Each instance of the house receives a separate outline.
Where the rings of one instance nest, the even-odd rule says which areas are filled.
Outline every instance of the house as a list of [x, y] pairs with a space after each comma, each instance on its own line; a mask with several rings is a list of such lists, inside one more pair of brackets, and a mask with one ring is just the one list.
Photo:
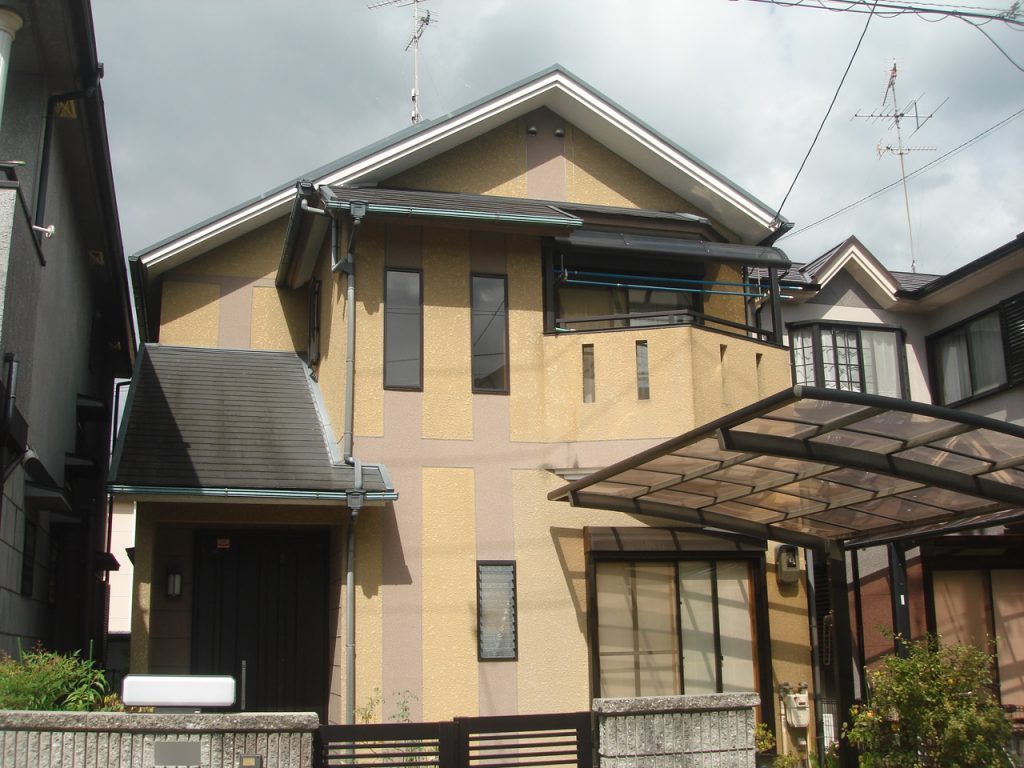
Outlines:
[[[1024, 238], [1024, 233], [944, 276], [888, 271], [857, 237], [851, 237], [808, 265], [794, 264], [780, 280], [788, 297], [782, 312], [797, 383], [888, 395], [948, 407], [1024, 426]], [[971, 642], [987, 648], [990, 638], [998, 638], [996, 676], [1001, 703], [1014, 710], [1019, 727], [1024, 724], [1024, 538], [1020, 523], [990, 527], [958, 535], [928, 535], [852, 552], [852, 613], [859, 686], [864, 669], [894, 648], [880, 628], [914, 638], [931, 631], [952, 642]], [[1007, 440], [999, 446], [998, 461], [1005, 462], [1022, 453], [1020, 441]], [[818, 607], [817, 625], [828, 621], [828, 605]], [[825, 574], [816, 573], [820, 588]]]
[[0, 346], [3, 356], [0, 396], [2, 400], [3, 503], [0, 512], [0, 650], [12, 654], [38, 643], [61, 650], [81, 649], [99, 658], [104, 650], [107, 573], [119, 566], [107, 548], [108, 508], [106, 490], [114, 378], [130, 376], [136, 343], [107, 144], [100, 79], [89, 3], [83, 0], [7, 4], [0, 11], [0, 159]]
[[332, 722], [403, 714], [415, 720], [588, 709], [592, 696], [754, 690], [761, 694], [761, 718], [775, 723], [777, 685], [811, 680], [807, 596], [800, 579], [776, 579], [775, 548], [758, 539], [610, 511], [576, 510], [547, 497], [564, 482], [789, 386], [790, 356], [775, 333], [753, 325], [755, 303], [778, 307], [775, 295], [749, 283], [753, 269], [774, 276], [790, 262], [771, 242], [789, 225], [759, 201], [558, 66], [438, 119], [421, 123], [133, 256], [138, 304], [145, 336], [114, 457], [111, 489], [136, 509], [131, 671], [226, 673], [244, 681], [246, 709], [312, 708]]

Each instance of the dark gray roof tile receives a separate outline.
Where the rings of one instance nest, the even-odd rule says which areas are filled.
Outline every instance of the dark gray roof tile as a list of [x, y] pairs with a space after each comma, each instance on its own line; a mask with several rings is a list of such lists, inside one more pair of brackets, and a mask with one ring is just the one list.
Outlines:
[[[146, 345], [140, 354], [116, 448], [111, 485], [144, 488], [289, 490], [296, 491], [345, 491], [353, 489], [355, 476], [352, 466], [332, 464], [326, 438], [302, 360], [295, 353], [208, 349]], [[390, 491], [386, 470], [376, 465], [363, 465], [364, 488], [369, 491]]]

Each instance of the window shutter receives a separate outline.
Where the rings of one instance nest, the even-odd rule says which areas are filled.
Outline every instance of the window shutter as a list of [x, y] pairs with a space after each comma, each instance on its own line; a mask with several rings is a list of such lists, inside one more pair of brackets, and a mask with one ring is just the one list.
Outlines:
[[1024, 384], [1024, 293], [1001, 302], [1000, 306], [1002, 319], [1004, 326], [1004, 334], [1008, 382], [1012, 385]]
[[477, 562], [478, 615], [478, 655], [480, 660], [515, 660], [517, 656], [517, 632], [515, 562]]

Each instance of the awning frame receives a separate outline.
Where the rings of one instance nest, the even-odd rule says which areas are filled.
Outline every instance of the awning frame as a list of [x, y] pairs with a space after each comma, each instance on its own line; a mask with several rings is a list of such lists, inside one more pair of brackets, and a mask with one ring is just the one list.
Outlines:
[[[913, 401], [814, 387], [794, 386], [550, 492], [549, 499], [570, 501], [574, 506], [610, 509], [637, 515], [656, 517], [827, 551], [837, 558], [842, 551], [1024, 520], [1024, 427], [963, 411]], [[759, 486], [721, 478], [734, 466], [775, 478]], [[751, 500], [766, 495], [795, 503], [789, 510], [774, 509], [780, 519], [764, 519], [774, 511]], [[906, 434], [886, 434], [878, 429], [890, 418], [909, 427]], [[877, 527], [859, 530], [842, 516], [869, 518]], [[999, 445], [989, 442], [990, 454], [984, 454], [985, 437], [997, 438], [1013, 449], [999, 456]], [[816, 497], [804, 488], [815, 483], [836, 493], [834, 500], [825, 492]], [[721, 453], [705, 459], [694, 458], [712, 443], [711, 437]], [[765, 457], [785, 460], [789, 469], [771, 468]], [[801, 414], [830, 413], [835, 415], [820, 422]], [[973, 472], [951, 469], [950, 463], [981, 467]], [[687, 462], [707, 464], [690, 473], [680, 470]], [[980, 452], [968, 454], [958, 447], [957, 439]], [[877, 443], [874, 450], [852, 444], [859, 440]], [[875, 506], [895, 501], [898, 513]], [[713, 509], [728, 502], [730, 515]], [[934, 452], [934, 464], [920, 460]], [[890, 444], [889, 450], [879, 451], [878, 443]], [[861, 476], [861, 486], [850, 480]]]

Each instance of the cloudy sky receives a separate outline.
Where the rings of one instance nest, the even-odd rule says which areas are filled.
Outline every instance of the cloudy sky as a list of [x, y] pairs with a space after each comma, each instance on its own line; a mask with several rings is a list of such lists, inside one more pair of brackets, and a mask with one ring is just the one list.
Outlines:
[[[125, 248], [130, 254], [409, 125], [412, 54], [403, 51], [412, 31], [412, 7], [369, 8], [364, 0], [92, 0], [100, 59], [105, 63], [104, 94]], [[775, 209], [781, 204], [843, 75], [868, 16], [732, 0], [431, 0], [423, 4], [438, 22], [427, 29], [421, 47], [421, 110], [425, 119], [435, 118], [557, 63]], [[809, 261], [853, 233], [890, 269], [909, 270], [911, 248], [897, 156], [878, 157], [875, 147], [896, 142], [889, 123], [852, 117], [880, 111], [891, 62], [898, 65], [897, 94], [901, 108], [918, 99], [920, 113], [936, 113], [906, 144], [921, 148], [904, 156], [908, 175], [1000, 124], [983, 138], [908, 180], [916, 270], [941, 274], [982, 255], [1024, 230], [1024, 30], [995, 21], [982, 27], [992, 40], [959, 19], [909, 15], [891, 18], [872, 16], [866, 35], [830, 117], [781, 214], [797, 225], [779, 244], [794, 261]], [[896, 188], [823, 223], [812, 224], [894, 182]], [[999, 12], [1010, 0], [977, 0]]]

